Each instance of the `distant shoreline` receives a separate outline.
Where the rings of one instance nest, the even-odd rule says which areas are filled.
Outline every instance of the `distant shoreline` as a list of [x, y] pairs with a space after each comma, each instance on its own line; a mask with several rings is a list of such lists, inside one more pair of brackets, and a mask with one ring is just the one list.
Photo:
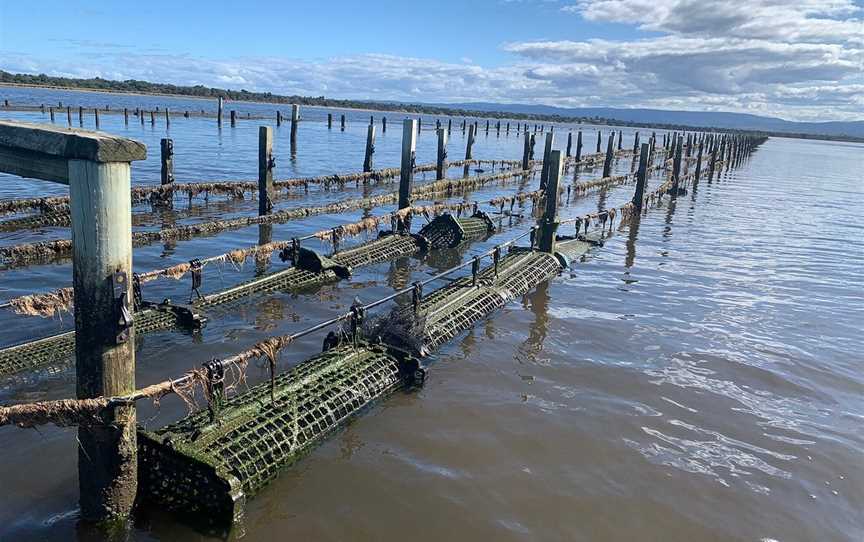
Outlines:
[[[77, 79], [19, 74], [13, 74], [0, 70], [0, 87], [45, 89], [75, 92], [88, 92], [115, 95], [163, 97], [213, 102], [221, 96], [230, 102], [244, 102], [277, 107], [297, 103], [301, 106], [353, 111], [416, 114], [539, 122], [617, 126], [675, 131], [695, 131], [760, 134], [776, 137], [864, 143], [864, 138], [853, 136], [842, 136], [774, 131], [768, 131], [671, 124], [639, 122], [627, 122], [609, 118], [591, 117], [567, 117], [559, 115], [526, 114], [503, 111], [478, 111], [427, 105], [366, 102], [359, 100], [339, 100], [322, 97], [285, 96], [268, 93], [255, 93], [244, 90], [237, 91], [199, 86], [192, 87], [136, 81], [111, 81], [97, 78], [91, 79]], [[163, 87], [158, 90], [111, 88], [98, 88], [87, 83], [113, 86], [128, 85]], [[10, 77], [37, 80], [30, 82], [9, 81]], [[185, 92], [170, 92], [165, 89], [182, 89]], [[205, 96], [194, 94], [203, 92], [210, 93]], [[67, 81], [73, 84], [57, 84]]]

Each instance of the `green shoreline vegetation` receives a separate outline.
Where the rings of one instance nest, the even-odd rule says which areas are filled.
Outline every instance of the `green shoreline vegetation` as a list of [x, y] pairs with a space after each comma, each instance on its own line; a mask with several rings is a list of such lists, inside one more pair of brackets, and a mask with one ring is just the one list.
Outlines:
[[524, 120], [579, 124], [586, 123], [672, 130], [719, 131], [733, 133], [764, 134], [770, 136], [809, 139], [863, 142], [864, 138], [803, 133], [780, 132], [739, 129], [720, 129], [708, 126], [630, 122], [626, 122], [610, 118], [517, 113], [504, 111], [478, 111], [430, 105], [390, 102], [383, 102], [289, 95], [280, 95], [267, 92], [252, 92], [244, 89], [234, 90], [199, 85], [185, 86], [136, 80], [115, 81], [98, 77], [85, 79], [49, 76], [45, 74], [17, 74], [0, 70], [0, 85], [101, 92], [206, 99], [215, 99], [219, 97], [232, 101], [252, 102], [274, 104], [296, 104], [310, 106], [360, 110], [402, 112], [414, 114], [444, 115], [458, 117]]

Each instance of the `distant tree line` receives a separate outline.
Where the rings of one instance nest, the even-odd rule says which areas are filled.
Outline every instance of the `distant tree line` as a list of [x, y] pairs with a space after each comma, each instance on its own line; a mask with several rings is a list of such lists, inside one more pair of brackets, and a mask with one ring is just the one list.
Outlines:
[[245, 89], [232, 90], [200, 85], [185, 86], [136, 80], [115, 81], [98, 77], [85, 79], [49, 76], [45, 74], [16, 74], [0, 70], [0, 83], [45, 87], [84, 89], [97, 91], [184, 96], [215, 99], [221, 97], [227, 100], [281, 104], [295, 104], [336, 108], [365, 109], [380, 111], [396, 111], [418, 114], [441, 115], [500, 119], [529, 120], [578, 124], [588, 122], [599, 124], [628, 126], [683, 131], [704, 131], [761, 134], [783, 137], [832, 140], [864, 141], [864, 138], [844, 136], [817, 135], [801, 133], [770, 132], [735, 129], [719, 129], [710, 127], [655, 123], [626, 122], [609, 118], [517, 113], [502, 111], [478, 111], [438, 106], [389, 102], [332, 99], [321, 96], [315, 97], [291, 95], [279, 95], [268, 92], [251, 92]]

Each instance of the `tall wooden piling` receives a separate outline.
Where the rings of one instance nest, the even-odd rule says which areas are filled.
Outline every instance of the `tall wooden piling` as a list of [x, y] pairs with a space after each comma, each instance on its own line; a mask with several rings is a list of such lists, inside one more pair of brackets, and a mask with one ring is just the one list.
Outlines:
[[94, 121], [96, 129], [98, 130], [100, 126], [100, 115], [99, 110], [98, 108], [94, 108]]
[[230, 112], [230, 123], [231, 127], [235, 127], [236, 125], [236, 111], [232, 109]]
[[332, 113], [328, 113], [327, 116], [327, 125], [328, 129], [332, 129]]
[[465, 159], [466, 161], [463, 170], [463, 176], [465, 177], [469, 176], [470, 164], [466, 162], [472, 159], [473, 159], [473, 146], [475, 138], [475, 128], [473, 124], [468, 127], [468, 135], [466, 143]]
[[[403, 124], [402, 145], [398, 209], [404, 209], [411, 206], [411, 194], [413, 187], [417, 130], [415, 126], [419, 121], [411, 119], [404, 119]], [[410, 231], [410, 222], [408, 223], [404, 220], [399, 220], [398, 225], [399, 231]]]
[[292, 155], [296, 155], [297, 145], [297, 140], [298, 126], [300, 118], [300, 106], [297, 104], [292, 104], [291, 122], [290, 141], [290, 152]]
[[[95, 132], [0, 120], [0, 145], [5, 149], [0, 161], [0, 172], [69, 184], [73, 271], [77, 397], [83, 399], [123, 395], [135, 389], [135, 340], [132, 320], [131, 161], [145, 159], [147, 150], [142, 143]], [[105, 409], [93, 423], [79, 426], [77, 443], [81, 518], [96, 521], [126, 518], [131, 511], [137, 492], [136, 414], [134, 404]]]
[[128, 108], [124, 108], [124, 123], [127, 127], [129, 123], [129, 119]]
[[582, 137], [582, 132], [580, 129], [577, 134], [577, 145], [575, 157], [575, 160], [577, 163], [581, 161], [582, 150], [583, 146]]
[[174, 165], [173, 161], [174, 155], [173, 140], [169, 138], [164, 138], [160, 140], [161, 181], [161, 185], [168, 185], [174, 182]]
[[440, 127], [437, 131], [438, 140], [437, 145], [436, 176], [436, 180], [445, 179], [448, 168], [447, 159], [447, 131]]
[[340, 127], [341, 131], [345, 131], [346, 125], [346, 118], [345, 114], [341, 114], [340, 123]]
[[370, 124], [367, 128], [367, 133], [365, 153], [363, 168], [363, 172], [371, 172], [373, 169], [373, 157], [375, 149], [375, 128], [374, 124]]
[[566, 149], [566, 153], [565, 155], [568, 159], [571, 155], [572, 145], [572, 131], [569, 131], [568, 134]]
[[598, 155], [601, 151], [601, 147], [602, 141], [601, 142], [602, 136], [601, 132], [602, 131], [598, 130], [598, 134], [596, 152]]
[[559, 225], [557, 216], [560, 178], [561, 178], [563, 161], [561, 150], [551, 151], [549, 158], [550, 165], [549, 174], [546, 187], [544, 192], [545, 196], [545, 205], [544, 214], [539, 223], [539, 237], [538, 248], [542, 251], [552, 253], [555, 251], [555, 239], [557, 230]]
[[452, 133], [452, 118], [448, 118], [447, 128], [448, 136]]
[[259, 202], [259, 215], [263, 215], [270, 214], [273, 206], [272, 202], [274, 197], [273, 172], [275, 161], [272, 148], [273, 144], [273, 132], [271, 127], [267, 126], [259, 126], [259, 135], [258, 170]]
[[614, 151], [613, 147], [615, 138], [615, 133], [611, 132], [609, 136], [604, 164], [602, 177], [607, 178], [611, 176], [611, 169], [613, 161]]
[[618, 134], [617, 150], [622, 150], [623, 138], [623, 131], [619, 129]]
[[523, 156], [522, 161], [522, 171], [529, 171], [530, 163], [531, 137], [530, 133], [526, 130], [524, 134]]
[[543, 163], [541, 171], [540, 188], [542, 190], [546, 188], [548, 181], [549, 172], [551, 165], [550, 159], [553, 145], [554, 143], [554, 134], [550, 132], [546, 134], [543, 158]]
[[634, 144], [633, 151], [634, 155], [638, 153], [640, 146], [639, 148], [640, 140], [640, 135], [638, 131], [635, 132], [634, 140]]
[[702, 161], [702, 145], [700, 144], [697, 150], [697, 157], [696, 168], [694, 174], [694, 185], [700, 180]]
[[66, 109], [67, 117], [67, 123], [70, 128], [72, 125], [72, 116], [71, 107], [67, 105]]
[[506, 124], [506, 128], [505, 135], [509, 135], [510, 129], [510, 122], [507, 122]]
[[281, 127], [282, 121], [282, 116], [281, 111], [277, 109], [276, 112], [276, 123], [277, 127]]
[[386, 116], [383, 116], [382, 119], [382, 133], [386, 133], [387, 127], [387, 120]]
[[49, 107], [50, 120], [53, 124], [55, 120], [54, 108], [53, 107]]
[[150, 111], [150, 120], [151, 126], [155, 126], [156, 121], [155, 118], [155, 113], [154, 111]]
[[490, 122], [487, 118], [486, 123], [485, 129], [485, 133], [487, 136], [489, 132]]
[[650, 152], [649, 148], [649, 144], [642, 144], [640, 153], [639, 154], [639, 166], [637, 172], [637, 180], [635, 192], [632, 201], [638, 212], [641, 212], [643, 206], [644, 194], [647, 178], [648, 161]]
[[218, 126], [222, 126], [223, 116], [223, 97], [218, 97], [217, 114], [217, 122]]
[[671, 189], [673, 198], [677, 197], [679, 190], [680, 175], [683, 146], [683, 137], [679, 136], [673, 142], [674, 156], [673, 160], [672, 183], [672, 187]]
[[79, 126], [83, 127], [83, 123], [84, 111], [83, 107], [79, 106], [78, 110], [78, 114]]

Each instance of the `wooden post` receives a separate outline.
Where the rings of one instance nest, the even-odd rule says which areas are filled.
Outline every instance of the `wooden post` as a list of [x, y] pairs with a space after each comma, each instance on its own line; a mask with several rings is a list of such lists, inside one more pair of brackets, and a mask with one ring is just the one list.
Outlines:
[[373, 159], [375, 139], [375, 128], [374, 124], [370, 124], [367, 128], [367, 134], [365, 154], [363, 169], [364, 172], [371, 172], [373, 169]]
[[236, 125], [236, 111], [232, 109], [230, 112], [230, 123], [231, 127], [235, 127]]
[[623, 132], [624, 131], [620, 130], [618, 132], [618, 141], [617, 148], [618, 150], [622, 150], [622, 146]]
[[282, 121], [282, 116], [281, 111], [277, 109], [276, 112], [276, 123], [277, 127], [281, 127]]
[[167, 185], [174, 182], [174, 172], [173, 159], [174, 155], [173, 144], [173, 140], [169, 138], [163, 138], [160, 142], [161, 174], [161, 185]]
[[78, 111], [79, 126], [82, 126], [83, 128], [83, 116], [84, 114], [83, 107], [79, 106]]
[[506, 125], [506, 129], [505, 134], [508, 135], [509, 135], [510, 129], [510, 122], [507, 122]]
[[273, 140], [273, 135], [272, 128], [268, 126], [260, 126], [259, 131], [258, 176], [259, 194], [259, 216], [270, 214], [273, 206], [272, 202], [274, 197], [273, 174], [273, 169], [275, 165], [275, 161], [272, 150]]
[[466, 128], [466, 119], [463, 118], [461, 129], [463, 133], [465, 132]]
[[581, 161], [582, 150], [583, 146], [582, 137], [582, 132], [580, 129], [577, 134], [577, 147], [576, 151], [575, 160], [577, 163]]
[[613, 149], [615, 134], [613, 131], [609, 136], [608, 141], [606, 154], [604, 162], [603, 174], [602, 177], [607, 178], [611, 176], [611, 170], [613, 159], [614, 150]]
[[332, 129], [332, 113], [328, 113], [327, 118], [327, 125], [328, 129]]
[[[411, 193], [413, 185], [416, 145], [416, 135], [417, 131], [414, 124], [418, 122], [411, 119], [404, 119], [403, 124], [402, 147], [398, 209], [403, 209], [411, 206]], [[398, 224], [399, 231], [410, 231], [410, 221], [406, 221], [400, 220]]]
[[448, 123], [447, 127], [448, 137], [452, 132], [452, 118], [448, 118]]
[[341, 117], [341, 131], [345, 131], [346, 123], [346, 119], [345, 114], [342, 114]]
[[694, 185], [700, 180], [702, 160], [702, 145], [700, 144], [697, 151], [697, 159], [696, 168], [694, 174]]
[[487, 119], [486, 121], [485, 134], [488, 135], [489, 131], [490, 121]]
[[129, 123], [129, 121], [128, 108], [124, 108], [124, 123], [127, 127]]
[[598, 155], [601, 151], [601, 143], [602, 145], [601, 136], [601, 132], [602, 131], [598, 130], [598, 134], [596, 152]]
[[437, 130], [438, 140], [437, 151], [436, 174], [436, 180], [445, 179], [448, 168], [447, 159], [447, 130], [440, 128]]
[[569, 131], [568, 134], [566, 150], [566, 156], [568, 159], [571, 155], [572, 145], [572, 131]]
[[677, 197], [679, 189], [683, 141], [683, 137], [678, 136], [673, 143], [674, 157], [673, 161], [672, 182], [672, 187], [671, 189], [673, 198]]
[[531, 137], [527, 129], [524, 134], [523, 156], [522, 163], [522, 171], [528, 171], [530, 166], [529, 159], [530, 161], [530, 143]]
[[635, 133], [633, 150], [634, 156], [639, 150], [639, 141], [640, 137], [638, 131], [636, 131]]
[[94, 108], [94, 120], [96, 129], [98, 130], [100, 126], [100, 121], [99, 110], [98, 108]]
[[222, 126], [223, 114], [223, 97], [219, 96], [218, 99], [217, 120], [218, 126]]
[[71, 107], [67, 105], [66, 109], [67, 115], [67, 123], [70, 128], [72, 125], [72, 116]]
[[[473, 159], [473, 150], [472, 150], [475, 138], [475, 128], [473, 124], [468, 127], [468, 135], [466, 145], [465, 160], [468, 161]], [[466, 162], [463, 169], [463, 176], [466, 177], [469, 175], [470, 168], [470, 164]]]
[[422, 126], [422, 117], [418, 117], [417, 126], [417, 132], [418, 134], [421, 130]]
[[50, 120], [53, 124], [55, 120], [54, 108], [53, 107], [49, 107]]
[[549, 172], [551, 165], [550, 158], [554, 141], [554, 134], [550, 132], [546, 134], [543, 158], [543, 163], [541, 171], [540, 188], [542, 190], [546, 188], [548, 180]]
[[152, 111], [150, 111], [150, 120], [151, 126], [154, 126], [155, 124], [155, 113]]
[[[131, 185], [131, 161], [146, 158], [146, 147], [141, 143], [96, 132], [0, 120], [0, 172], [69, 184], [72, 239], [77, 397], [81, 399], [122, 395], [135, 390], [135, 340], [131, 314], [132, 300]], [[80, 509], [83, 520], [124, 519], [131, 511], [137, 492], [137, 455], [135, 406], [130, 405], [108, 408], [100, 416], [101, 423], [81, 425], [78, 430]]]
[[638, 212], [641, 212], [643, 205], [644, 193], [647, 177], [648, 157], [650, 153], [648, 144], [642, 144], [640, 153], [639, 154], [639, 166], [637, 172], [637, 182], [635, 192], [632, 201]]
[[292, 155], [296, 155], [297, 143], [297, 138], [298, 128], [300, 117], [300, 106], [297, 104], [292, 104], [291, 124], [290, 139], [290, 151]]
[[145, 122], [144, 117], [144, 111], [140, 109], [138, 117], [139, 115], [140, 125], [143, 126], [144, 126]]
[[382, 119], [382, 133], [386, 133], [387, 125], [387, 121], [386, 116], [383, 116]]
[[374, 116], [372, 115], [370, 115], [370, 125], [374, 125]]
[[558, 199], [558, 192], [560, 180], [562, 173], [563, 158], [560, 150], [551, 151], [549, 159], [551, 165], [546, 189], [545, 190], [545, 207], [544, 214], [540, 222], [539, 239], [538, 246], [539, 250], [550, 253], [555, 251], [555, 240], [557, 229], [559, 224], [557, 219]]

